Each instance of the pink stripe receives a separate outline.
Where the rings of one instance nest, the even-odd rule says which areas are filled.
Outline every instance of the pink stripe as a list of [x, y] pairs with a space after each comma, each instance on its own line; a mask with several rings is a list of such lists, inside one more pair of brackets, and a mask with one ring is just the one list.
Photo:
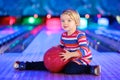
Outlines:
[[91, 56], [91, 53], [85, 56], [83, 57], [87, 57]]

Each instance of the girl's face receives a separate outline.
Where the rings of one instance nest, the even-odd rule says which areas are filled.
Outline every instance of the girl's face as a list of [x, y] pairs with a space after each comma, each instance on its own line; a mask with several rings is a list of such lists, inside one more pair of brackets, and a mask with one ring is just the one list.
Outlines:
[[74, 20], [68, 15], [66, 14], [62, 14], [61, 17], [61, 23], [62, 27], [65, 31], [70, 32], [76, 30], [76, 24]]

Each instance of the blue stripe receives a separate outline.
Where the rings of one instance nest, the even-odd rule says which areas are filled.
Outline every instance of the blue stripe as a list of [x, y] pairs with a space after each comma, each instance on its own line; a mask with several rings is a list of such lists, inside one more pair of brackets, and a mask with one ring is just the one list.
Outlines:
[[83, 63], [84, 62], [79, 59], [76, 60], [78, 61], [83, 65], [87, 65]]
[[91, 58], [87, 58], [90, 60], [92, 60], [92, 56]]
[[79, 42], [76, 40], [68, 40], [62, 39], [65, 44], [77, 44]]
[[80, 48], [80, 52], [82, 53], [82, 56], [85, 56], [85, 54], [84, 50]]
[[86, 35], [84, 34], [79, 34], [77, 38], [79, 39], [81, 37]]
[[86, 44], [80, 44], [80, 46], [83, 46], [88, 47], [88, 45]]

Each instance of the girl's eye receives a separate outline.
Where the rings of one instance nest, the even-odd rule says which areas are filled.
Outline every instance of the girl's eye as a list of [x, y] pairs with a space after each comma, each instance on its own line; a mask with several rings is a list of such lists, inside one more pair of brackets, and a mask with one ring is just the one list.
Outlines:
[[68, 20], [68, 22], [71, 22], [71, 20]]

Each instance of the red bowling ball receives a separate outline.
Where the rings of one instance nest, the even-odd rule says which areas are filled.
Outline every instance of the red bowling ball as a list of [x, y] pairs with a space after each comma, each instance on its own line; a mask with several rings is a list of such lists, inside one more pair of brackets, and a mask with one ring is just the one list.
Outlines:
[[49, 49], [48, 49], [44, 56], [44, 64], [47, 69], [51, 72], [60, 72], [66, 64], [68, 61], [64, 62], [59, 55], [60, 52], [65, 52], [62, 48], [58, 47], [53, 47]]

